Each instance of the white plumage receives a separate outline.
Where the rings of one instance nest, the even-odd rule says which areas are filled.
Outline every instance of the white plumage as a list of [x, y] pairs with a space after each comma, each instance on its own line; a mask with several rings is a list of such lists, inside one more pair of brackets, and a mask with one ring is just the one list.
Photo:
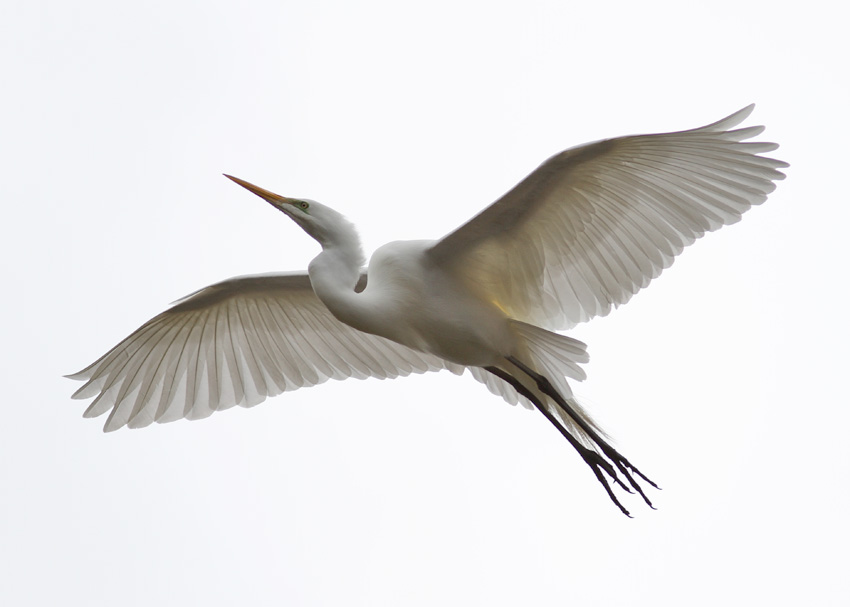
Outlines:
[[746, 142], [763, 131], [763, 126], [730, 130], [750, 115], [753, 105], [708, 126], [674, 133], [623, 137], [579, 146], [554, 155], [490, 207], [441, 240], [391, 243], [375, 251], [367, 273], [355, 228], [337, 212], [313, 201], [283, 197], [236, 178], [230, 177], [289, 216], [323, 246], [307, 272], [234, 278], [198, 291], [149, 321], [90, 366], [69, 377], [87, 381], [73, 398], [95, 398], [84, 414], [91, 418], [110, 411], [105, 431], [185, 418], [198, 419], [235, 405], [251, 406], [282, 392], [334, 379], [396, 376], [447, 369], [460, 375], [465, 369], [509, 402], [538, 408], [580, 453], [619, 508], [628, 514], [613, 494], [605, 476], [627, 491], [637, 490], [649, 504], [635, 476], [653, 484], [610, 445], [573, 397], [567, 379], [583, 380], [587, 353], [582, 342], [552, 332], [608, 313], [625, 302], [671, 264], [682, 249], [707, 232], [738, 221], [748, 208], [765, 200], [787, 163], [760, 155], [775, 149], [776, 144]]

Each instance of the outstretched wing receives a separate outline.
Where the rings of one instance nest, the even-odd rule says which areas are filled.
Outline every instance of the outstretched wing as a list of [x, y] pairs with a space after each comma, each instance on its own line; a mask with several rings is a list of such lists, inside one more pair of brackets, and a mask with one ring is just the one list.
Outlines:
[[777, 144], [744, 142], [764, 131], [762, 126], [730, 130], [751, 114], [753, 104], [726, 118], [705, 127], [674, 133], [622, 137], [579, 146], [554, 155], [490, 207], [434, 245], [430, 252], [435, 261], [456, 272], [514, 318], [553, 330], [566, 329], [595, 316], [607, 315], [671, 265], [676, 255], [705, 233], [738, 221], [751, 206], [763, 202], [784, 174], [776, 170], [788, 164], [759, 154], [777, 149]]
[[376, 377], [387, 378], [448, 368], [459, 374], [463, 368], [380, 337], [360, 332], [336, 320], [314, 293], [307, 273], [237, 277], [197, 291], [143, 325], [93, 364], [69, 378], [88, 381], [72, 397], [82, 399], [97, 396], [83, 415], [91, 418], [112, 410], [103, 429], [110, 432], [125, 425], [135, 428], [182, 418], [198, 419], [235, 405], [249, 407], [284, 391], [310, 386], [332, 379]]

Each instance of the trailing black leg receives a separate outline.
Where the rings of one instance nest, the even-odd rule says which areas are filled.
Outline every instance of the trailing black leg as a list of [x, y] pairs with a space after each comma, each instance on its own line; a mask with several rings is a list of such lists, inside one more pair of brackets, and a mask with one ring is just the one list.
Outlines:
[[610, 459], [649, 506], [654, 509], [654, 507], [632, 475], [632, 472], [658, 490], [659, 486], [647, 477], [615, 449], [608, 444], [594, 429], [581, 418], [558, 392], [548, 379], [512, 356], [507, 358], [510, 362], [536, 382], [538, 388], [545, 394], [553, 399], [558, 405], [599, 447], [602, 452]]
[[597, 479], [602, 484], [613, 503], [627, 516], [631, 517], [629, 511], [619, 502], [603, 472], [607, 473], [610, 478], [628, 492], [633, 492], [620, 479], [613, 466], [596, 452], [582, 445], [543, 404], [536, 395], [527, 388], [518, 380], [505, 371], [496, 367], [484, 367], [487, 371], [502, 379], [514, 387], [518, 393], [526, 398], [552, 423], [574, 448], [593, 471]]

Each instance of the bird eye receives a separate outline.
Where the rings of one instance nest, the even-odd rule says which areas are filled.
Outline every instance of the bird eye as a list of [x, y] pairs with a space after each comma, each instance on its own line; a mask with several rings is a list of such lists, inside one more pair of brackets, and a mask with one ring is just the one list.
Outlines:
[[300, 201], [298, 204], [301, 209], [304, 210], [308, 209], [309, 207], [309, 203], [305, 201]]

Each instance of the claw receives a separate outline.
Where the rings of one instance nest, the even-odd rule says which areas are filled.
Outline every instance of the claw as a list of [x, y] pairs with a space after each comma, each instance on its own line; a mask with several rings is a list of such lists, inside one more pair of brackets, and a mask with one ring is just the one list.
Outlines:
[[632, 518], [631, 514], [619, 501], [601, 471], [602, 470], [608, 473], [612, 480], [629, 493], [635, 493], [622, 482], [611, 464], [602, 458], [599, 454], [592, 450], [588, 449], [584, 449], [580, 454], [584, 460], [590, 467], [594, 473], [597, 479], [603, 486], [612, 502], [628, 517]]
[[659, 486], [642, 473], [624, 457], [607, 443], [604, 443], [600, 446], [607, 457], [614, 462], [617, 467], [628, 480], [630, 484], [650, 508], [656, 509], [632, 475], [634, 473], [653, 487], [660, 490]]

